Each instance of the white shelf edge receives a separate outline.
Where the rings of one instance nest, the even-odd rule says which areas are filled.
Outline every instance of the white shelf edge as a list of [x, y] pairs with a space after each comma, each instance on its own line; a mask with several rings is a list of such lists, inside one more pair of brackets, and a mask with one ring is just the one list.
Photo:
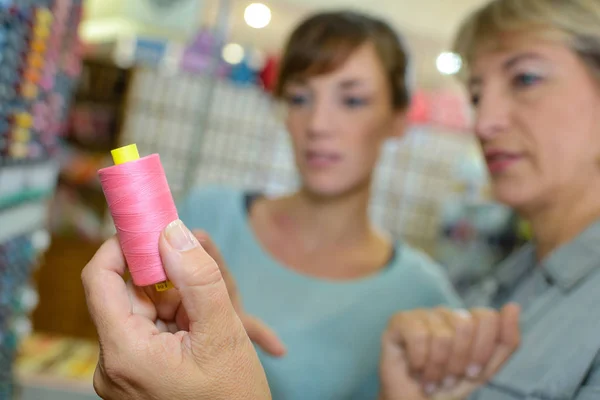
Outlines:
[[16, 383], [21, 386], [26, 386], [40, 388], [45, 388], [53, 390], [64, 391], [88, 395], [94, 395], [95, 393], [92, 382], [89, 381], [70, 379], [66, 377], [58, 376], [47, 374], [30, 374], [17, 371], [15, 373]]
[[36, 230], [45, 226], [47, 219], [47, 214], [48, 208], [46, 199], [43, 200], [27, 203], [11, 208], [5, 210], [0, 212], [0, 244], [5, 243], [19, 236], [34, 232]]

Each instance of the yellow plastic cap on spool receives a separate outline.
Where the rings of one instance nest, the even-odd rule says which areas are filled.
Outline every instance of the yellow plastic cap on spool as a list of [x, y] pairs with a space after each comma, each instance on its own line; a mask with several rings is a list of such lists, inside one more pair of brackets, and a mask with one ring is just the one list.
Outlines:
[[115, 165], [118, 165], [137, 160], [140, 158], [138, 150], [136, 144], [131, 144], [111, 151], [111, 152]]

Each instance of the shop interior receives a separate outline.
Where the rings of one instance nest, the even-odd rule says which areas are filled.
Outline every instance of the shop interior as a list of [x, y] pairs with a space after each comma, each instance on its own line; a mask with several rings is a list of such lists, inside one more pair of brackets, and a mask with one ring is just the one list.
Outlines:
[[[98, 169], [111, 165], [110, 150], [135, 142], [141, 155], [159, 153], [174, 197], [183, 196], [192, 186], [218, 183], [274, 195], [286, 193], [297, 185], [293, 156], [272, 93], [284, 38], [303, 17], [316, 10], [357, 6], [352, 1], [278, 0], [255, 2], [240, 0], [185, 0], [168, 2], [152, 0], [0, 0], [0, 93], [2, 114], [0, 136], [0, 399], [95, 399], [92, 379], [98, 355], [96, 332], [88, 313], [79, 274], [103, 241], [116, 232], [98, 178]], [[490, 199], [485, 165], [470, 130], [471, 118], [468, 102], [455, 76], [462, 61], [448, 50], [452, 36], [461, 18], [483, 0], [371, 0], [357, 9], [386, 17], [404, 35], [413, 55], [414, 87], [408, 134], [387, 144], [377, 174], [371, 209], [372, 219], [395, 238], [420, 248], [445, 267], [459, 290], [487, 273], [527, 236], [527, 230], [511, 211]]]

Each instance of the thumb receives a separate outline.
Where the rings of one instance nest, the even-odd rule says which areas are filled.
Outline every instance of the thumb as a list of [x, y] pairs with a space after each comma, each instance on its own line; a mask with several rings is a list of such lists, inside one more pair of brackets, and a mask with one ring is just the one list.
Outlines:
[[229, 293], [230, 298], [235, 310], [239, 313], [241, 310], [241, 302], [239, 296], [239, 294], [235, 280], [230, 272], [220, 251], [209, 235], [205, 232], [200, 230], [195, 230], [192, 232], [195, 237], [199, 241], [206, 252], [217, 264], [220, 270]]
[[189, 318], [191, 334], [225, 328], [237, 318], [229, 298], [226, 286], [218, 266], [202, 247], [196, 238], [181, 221], [177, 220], [171, 223], [164, 231], [160, 239], [159, 248], [166, 274], [174, 286], [179, 290], [182, 304]]
[[244, 315], [241, 319], [248, 335], [251, 341], [255, 343], [267, 353], [278, 358], [284, 356], [287, 351], [284, 344], [274, 331], [261, 321], [255, 317]]

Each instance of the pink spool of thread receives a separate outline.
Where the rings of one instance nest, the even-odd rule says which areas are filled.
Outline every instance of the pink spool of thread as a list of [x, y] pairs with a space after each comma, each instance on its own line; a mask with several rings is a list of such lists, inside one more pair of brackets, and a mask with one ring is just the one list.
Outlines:
[[99, 177], [117, 232], [121, 247], [127, 262], [134, 284], [141, 287], [155, 285], [157, 290], [164, 291], [172, 287], [168, 281], [164, 270], [159, 252], [159, 239], [162, 232], [169, 224], [179, 218], [173, 198], [158, 153], [140, 158], [136, 144], [132, 144], [112, 151], [112, 156], [116, 165], [99, 170]]

